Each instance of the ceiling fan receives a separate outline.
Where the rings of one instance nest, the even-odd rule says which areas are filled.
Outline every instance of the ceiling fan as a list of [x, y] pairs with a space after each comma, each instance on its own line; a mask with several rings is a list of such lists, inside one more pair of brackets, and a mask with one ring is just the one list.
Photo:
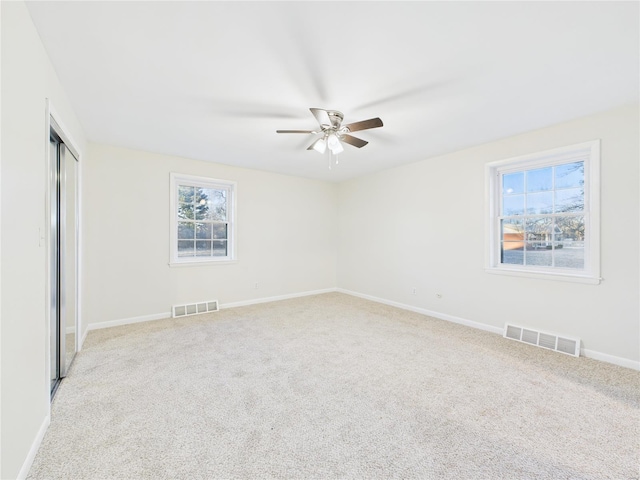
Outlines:
[[344, 150], [341, 142], [349, 144], [358, 148], [365, 146], [369, 142], [350, 135], [351, 132], [375, 128], [384, 126], [381, 118], [374, 118], [345, 125], [341, 125], [344, 118], [343, 113], [333, 110], [328, 110], [317, 108], [310, 108], [311, 112], [317, 120], [320, 126], [320, 130], [276, 130], [277, 133], [321, 134], [322, 136], [314, 141], [306, 150], [315, 150], [320, 153], [324, 153], [328, 147], [332, 154], [336, 155]]

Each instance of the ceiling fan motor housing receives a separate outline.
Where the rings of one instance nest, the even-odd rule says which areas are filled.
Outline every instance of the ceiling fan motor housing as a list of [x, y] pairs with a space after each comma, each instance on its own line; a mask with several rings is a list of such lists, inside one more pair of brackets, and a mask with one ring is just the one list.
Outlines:
[[331, 130], [335, 130], [339, 129], [343, 120], [344, 116], [342, 112], [328, 110], [327, 113], [330, 119], [331, 123]]

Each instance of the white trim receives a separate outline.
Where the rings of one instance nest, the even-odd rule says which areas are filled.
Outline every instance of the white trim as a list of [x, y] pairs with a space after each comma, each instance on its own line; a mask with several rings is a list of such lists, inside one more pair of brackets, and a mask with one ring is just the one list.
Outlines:
[[[77, 272], [76, 276], [77, 288], [77, 331], [82, 333], [83, 316], [82, 318], [83, 276], [82, 261], [83, 255], [82, 214], [83, 216], [82, 201], [82, 194], [83, 162], [79, 156], [78, 161], [76, 190], [77, 200], [77, 223], [78, 225], [76, 251], [77, 249]], [[76, 333], [76, 354], [81, 351], [84, 338], [81, 340]]]
[[[258, 304], [323, 294], [337, 292], [398, 308], [447, 321], [476, 329], [504, 336], [504, 327], [498, 327], [455, 316], [369, 295], [341, 288], [328, 288], [270, 297], [266, 297], [218, 305], [220, 309], [227, 309]], [[171, 312], [168, 312], [90, 324], [81, 342], [86, 338], [88, 331], [156, 320], [167, 319], [171, 318]], [[581, 356], [592, 359], [640, 371], [640, 362], [611, 355], [592, 350], [581, 348]]]
[[[51, 291], [52, 287], [51, 276], [51, 257], [52, 253], [51, 242], [51, 181], [52, 167], [50, 147], [51, 125], [51, 101], [47, 98], [45, 100], [45, 165], [44, 181], [45, 201], [44, 224], [45, 272], [45, 333], [45, 377], [47, 380], [43, 387], [47, 415], [51, 416], [51, 304]], [[39, 240], [42, 241], [42, 234]]]
[[[462, 318], [409, 305], [377, 297], [348, 290], [341, 288], [337, 288], [336, 291], [342, 293], [361, 298], [407, 310], [433, 317], [467, 326], [492, 333], [503, 335], [504, 329]], [[640, 362], [611, 355], [592, 350], [581, 348], [581, 356], [592, 359], [636, 370], [640, 370]]]
[[503, 331], [503, 328], [493, 326], [477, 322], [459, 317], [430, 310], [377, 297], [340, 288], [335, 291], [342, 293], [395, 307], [406, 310], [440, 319], [482, 330], [502, 335]]
[[114, 327], [144, 322], [171, 318], [171, 311], [167, 312], [127, 318], [108, 321], [93, 323], [89, 323], [87, 331]]
[[[0, 94], [0, 186], [2, 185], [2, 157], [1, 152], [3, 151], [2, 146], [2, 132], [4, 131], [2, 128], [2, 99]], [[2, 393], [3, 387], [2, 389], [1, 373], [0, 374], [0, 433], [2, 432], [2, 400], [3, 396]], [[2, 471], [2, 435], [0, 434], [0, 476]], [[2, 344], [2, 320], [1, 307], [0, 310], [0, 348]], [[0, 277], [0, 307], [2, 304], [2, 294], [3, 290], [2, 287], [1, 274]], [[1, 234], [3, 229], [2, 227], [3, 223], [0, 220], [0, 239], [4, 238]], [[2, 365], [2, 356], [0, 353], [0, 372], [3, 372]], [[2, 25], [2, 9], [0, 6], [0, 25]], [[2, 35], [0, 35], [0, 52], [2, 52]], [[0, 92], [2, 91], [2, 75], [0, 75]], [[2, 196], [0, 187], [0, 211], [1, 213], [1, 200]], [[42, 232], [38, 232], [41, 238]], [[45, 174], [45, 179], [47, 178]]]
[[[170, 240], [169, 267], [190, 265], [207, 266], [233, 263], [237, 262], [237, 181], [227, 180], [170, 172]], [[227, 207], [227, 222], [229, 229], [227, 237], [231, 236], [231, 242], [227, 241], [227, 256], [223, 257], [177, 257], [177, 220], [176, 216], [177, 196], [177, 187], [178, 183], [195, 186], [209, 186], [213, 188], [226, 188], [228, 192]]]
[[49, 117], [53, 117], [58, 126], [62, 130], [61, 137], [64, 143], [71, 149], [73, 154], [78, 156], [77, 157], [79, 163], [83, 155], [78, 143], [74, 140], [70, 133], [71, 130], [62, 122], [62, 118], [54, 108], [50, 99], [46, 98], [47, 116], [47, 135], [49, 135], [50, 128]]
[[226, 265], [237, 264], [239, 260], [198, 260], [200, 259], [192, 261], [185, 261], [181, 263], [168, 263], [168, 266], [172, 268], [193, 267], [198, 267], [216, 265]]
[[487, 166], [496, 167], [512, 164], [515, 171], [519, 171], [523, 165], [528, 163], [529, 161], [538, 159], [542, 160], [546, 159], [548, 163], [540, 165], [552, 165], [560, 161], [572, 162], [572, 160], [580, 158], [588, 153], [593, 154], [594, 145], [597, 144], [598, 154], [600, 139], [594, 140], [546, 150], [495, 161], [488, 163]]
[[547, 280], [554, 280], [568, 282], [596, 285], [600, 284], [603, 278], [584, 275], [574, 275], [557, 272], [541, 272], [527, 271], [507, 268], [500, 266], [501, 267], [485, 268], [485, 272], [491, 274], [505, 275], [529, 278]]
[[[150, 321], [168, 319], [172, 318], [171, 312], [146, 315], [115, 320], [101, 322], [89, 324], [87, 331], [83, 337], [82, 342], [86, 337], [88, 331], [145, 322]], [[219, 309], [224, 309], [283, 300], [334, 292], [336, 291], [336, 288], [330, 288], [326, 289], [316, 290], [270, 297], [265, 297], [243, 301], [236, 302], [225, 304], [219, 304]]]
[[612, 364], [619, 366], [628, 368], [640, 371], [640, 361], [636, 361], [620, 357], [615, 356], [592, 350], [581, 348], [581, 355], [588, 358]]
[[301, 292], [297, 293], [283, 295], [270, 297], [265, 297], [243, 301], [235, 302], [224, 304], [220, 304], [218, 308], [223, 309], [238, 307], [271, 302], [296, 298], [316, 295], [335, 292], [339, 290], [335, 288], [327, 288], [318, 290]]
[[32, 465], [36, 455], [42, 442], [47, 430], [50, 424], [50, 415], [47, 415], [44, 419], [33, 442], [25, 460], [15, 480], [22, 480], [26, 478]]
[[[485, 167], [485, 194], [487, 215], [485, 225], [485, 271], [489, 273], [543, 279], [547, 279], [597, 285], [602, 280], [600, 273], [600, 139], [590, 141], [487, 163]], [[500, 187], [498, 183], [499, 174], [511, 171], [520, 171], [533, 165], [537, 167], [569, 162], [574, 160], [584, 160], [585, 207], [584, 216], [588, 234], [585, 238], [585, 256], [584, 270], [575, 272], [565, 269], [510, 265], [500, 264], [499, 256], [500, 247], [498, 217], [500, 213]]]

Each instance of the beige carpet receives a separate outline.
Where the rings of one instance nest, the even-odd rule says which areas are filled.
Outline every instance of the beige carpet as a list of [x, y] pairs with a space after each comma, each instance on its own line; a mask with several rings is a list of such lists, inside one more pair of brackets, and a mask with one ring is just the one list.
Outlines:
[[63, 381], [54, 403], [51, 424], [30, 472], [31, 479], [266, 479], [371, 479], [404, 478], [437, 479], [638, 479], [640, 463], [640, 372], [582, 358], [578, 359], [507, 340], [495, 335], [336, 293], [226, 310], [177, 320], [170, 319], [91, 332], [67, 379]]

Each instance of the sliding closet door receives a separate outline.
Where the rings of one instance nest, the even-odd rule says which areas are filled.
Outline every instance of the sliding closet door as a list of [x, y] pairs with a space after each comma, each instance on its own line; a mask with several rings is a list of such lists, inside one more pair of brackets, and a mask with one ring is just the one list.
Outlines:
[[65, 377], [76, 352], [77, 320], [77, 189], [77, 160], [65, 144], [60, 143], [61, 205], [62, 220], [61, 225], [60, 263], [61, 267], [61, 316], [60, 320], [62, 345], [61, 349], [64, 353], [64, 359], [61, 363], [61, 377]]
[[60, 357], [59, 298], [59, 226], [60, 222], [59, 195], [59, 141], [52, 135], [50, 141], [50, 206], [50, 230], [51, 242], [50, 249], [51, 253], [50, 270], [50, 367], [51, 392], [53, 396], [60, 379]]
[[67, 146], [52, 124], [50, 139], [50, 162], [51, 166], [50, 179], [51, 261], [50, 265], [51, 275], [50, 333], [51, 393], [54, 394], [61, 379], [66, 376], [77, 349], [78, 315], [78, 206], [77, 195], [78, 165], [77, 157]]

